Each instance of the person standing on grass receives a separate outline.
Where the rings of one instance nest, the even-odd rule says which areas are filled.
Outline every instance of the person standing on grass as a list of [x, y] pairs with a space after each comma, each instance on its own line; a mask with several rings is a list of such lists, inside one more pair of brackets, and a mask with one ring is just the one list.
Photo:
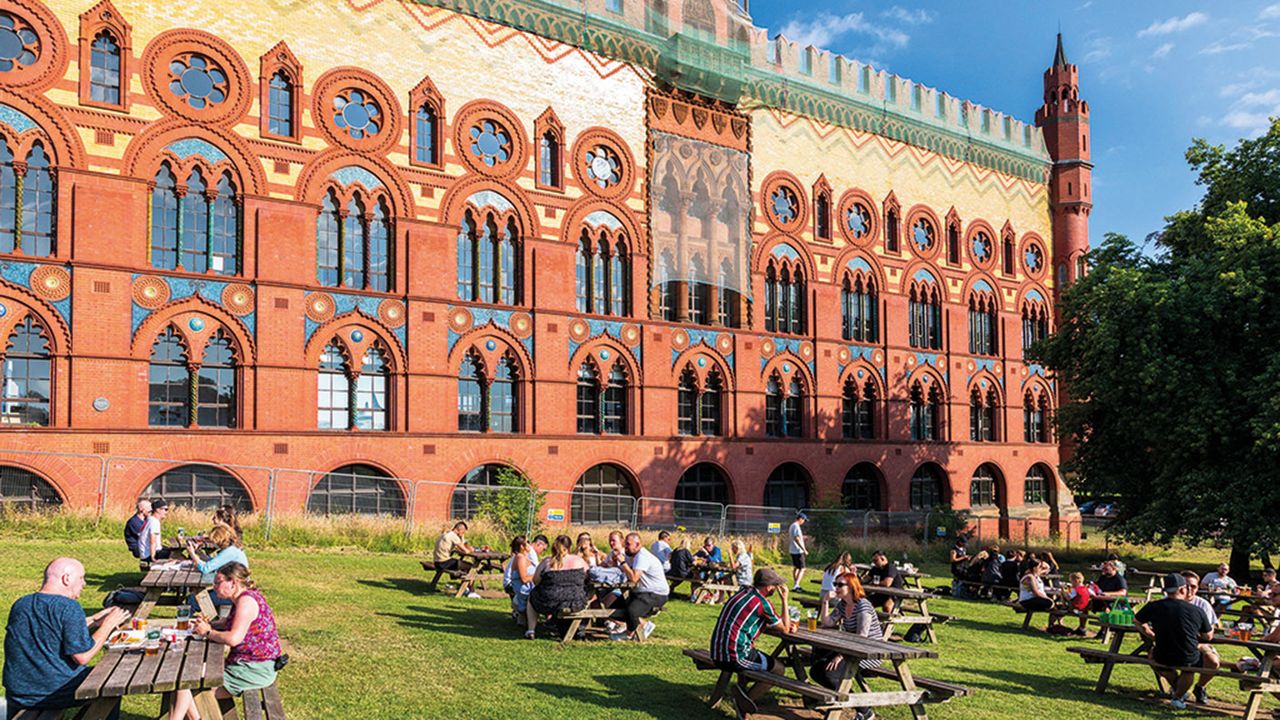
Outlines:
[[807, 520], [807, 514], [803, 512], [798, 512], [795, 519], [789, 528], [790, 549], [789, 549], [792, 560], [794, 581], [793, 590], [800, 590], [801, 581], [806, 567], [806, 559], [808, 552], [802, 527]]
[[142, 562], [151, 563], [159, 560], [168, 559], [171, 555], [171, 550], [163, 546], [162, 531], [162, 521], [167, 515], [168, 503], [162, 499], [157, 499], [151, 502], [152, 510], [141, 535], [139, 547]]
[[139, 499], [136, 504], [136, 512], [127, 521], [124, 530], [124, 539], [127, 547], [135, 558], [142, 558], [141, 545], [141, 537], [152, 509], [150, 499]]
[[[470, 553], [475, 550], [465, 541], [465, 535], [468, 529], [467, 522], [460, 521], [455, 524], [453, 528], [440, 536], [434, 547], [433, 558], [436, 569], [451, 573], [461, 571], [461, 562], [459, 558], [452, 556], [456, 553]], [[470, 598], [480, 598], [479, 594], [469, 590], [466, 596]]]
[[[746, 669], [770, 672], [779, 675], [784, 675], [784, 667], [775, 660], [755, 647], [755, 641], [765, 627], [776, 627], [785, 632], [795, 632], [797, 624], [787, 619], [788, 594], [786, 581], [772, 569], [762, 568], [756, 572], [751, 586], [744, 587], [727, 600], [719, 615], [710, 639], [710, 657], [718, 668], [735, 672]], [[749, 695], [736, 682], [732, 689], [734, 705], [740, 718], [757, 711], [756, 703], [770, 687], [767, 683], [757, 683]], [[781, 594], [782, 614], [775, 612], [767, 598], [776, 591]]]
[[670, 591], [661, 562], [657, 557], [643, 547], [639, 534], [632, 532], [626, 536], [624, 543], [626, 560], [620, 567], [629, 582], [636, 583], [627, 602], [627, 635], [637, 640], [649, 637], [655, 628], [653, 621], [642, 621], [666, 604]]
[[[1178, 573], [1168, 573], [1162, 583], [1165, 595], [1163, 599], [1143, 605], [1134, 616], [1139, 634], [1155, 643], [1150, 658], [1161, 665], [1176, 667], [1201, 667], [1207, 669], [1216, 669], [1221, 665], [1217, 653], [1209, 643], [1213, 637], [1213, 628], [1204, 613], [1188, 601], [1190, 596], [1186, 579]], [[1186, 709], [1186, 695], [1195, 679], [1195, 673], [1190, 671], [1177, 673], [1158, 671], [1173, 687], [1171, 698], [1174, 709]], [[1207, 703], [1206, 686], [1213, 676], [1202, 673], [1194, 692], [1196, 703]]]
[[[87, 618], [78, 600], [85, 585], [85, 568], [80, 562], [63, 556], [46, 565], [42, 584], [38, 592], [20, 597], [12, 605], [6, 626], [4, 644], [3, 684], [10, 718], [20, 710], [60, 710], [83, 705], [75, 697], [76, 690], [89, 674], [86, 666], [103, 646], [112, 632], [128, 620], [130, 613], [118, 607], [107, 608]], [[108, 717], [113, 720], [119, 716], [119, 700]]]
[[1200, 580], [1198, 576], [1195, 572], [1188, 570], [1181, 573], [1182, 577], [1187, 581], [1187, 600], [1193, 605], [1200, 609], [1206, 616], [1211, 626], [1216, 626], [1218, 622], [1218, 618], [1214, 609], [1211, 604], [1198, 594], [1199, 584]]

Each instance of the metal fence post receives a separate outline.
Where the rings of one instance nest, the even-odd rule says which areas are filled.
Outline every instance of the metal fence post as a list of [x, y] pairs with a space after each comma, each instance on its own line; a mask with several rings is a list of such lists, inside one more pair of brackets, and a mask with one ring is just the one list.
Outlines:
[[727, 506], [722, 504], [718, 531], [717, 533], [717, 537], [724, 537], [727, 519]]
[[411, 483], [409, 491], [408, 505], [406, 513], [405, 535], [406, 539], [411, 538], [415, 514], [416, 502], [418, 487], [417, 483]]
[[274, 469], [269, 469], [267, 502], [264, 515], [264, 542], [270, 542], [274, 511], [274, 507], [277, 490], [277, 471]]
[[923, 529], [923, 536], [922, 540], [924, 545], [928, 547], [929, 541], [929, 534], [931, 511], [926, 511], [924, 518]]
[[869, 510], [864, 513], [863, 522], [863, 532], [862, 539], [864, 544], [867, 542], [869, 534], [869, 522], [872, 511]]
[[108, 460], [106, 456], [99, 456], [100, 466], [99, 500], [97, 516], [95, 520], [95, 528], [100, 523], [105, 511], [107, 493], [108, 473]]
[[528, 489], [528, 509], [526, 517], [526, 537], [532, 534], [535, 522], [536, 504], [536, 490]]

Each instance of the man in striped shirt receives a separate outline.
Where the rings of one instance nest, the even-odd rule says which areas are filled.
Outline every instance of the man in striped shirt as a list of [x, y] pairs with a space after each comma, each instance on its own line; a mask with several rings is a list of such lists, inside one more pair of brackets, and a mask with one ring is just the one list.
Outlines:
[[[772, 569], [764, 568], [756, 572], [751, 586], [743, 587], [726, 602], [720, 613], [711, 638], [710, 656], [719, 668], [730, 670], [757, 670], [782, 674], [782, 668], [770, 657], [754, 647], [755, 640], [766, 626], [777, 626], [786, 631], [795, 631], [796, 625], [787, 619], [788, 590], [785, 580]], [[769, 685], [761, 683], [755, 686], [749, 696], [736, 684], [733, 689], [733, 697], [739, 718], [756, 711], [755, 702], [769, 689]], [[776, 590], [781, 593], [782, 615], [776, 614], [767, 599]]]

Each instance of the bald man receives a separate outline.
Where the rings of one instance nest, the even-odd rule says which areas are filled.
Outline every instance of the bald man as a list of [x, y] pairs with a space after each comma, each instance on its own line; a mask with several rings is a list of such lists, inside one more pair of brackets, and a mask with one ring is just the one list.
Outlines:
[[[87, 665], [102, 647], [111, 633], [129, 619], [129, 613], [118, 607], [108, 608], [86, 618], [83, 608], [77, 601], [85, 584], [85, 568], [77, 559], [63, 557], [52, 561], [45, 569], [43, 584], [38, 592], [21, 597], [12, 605], [5, 630], [3, 680], [10, 715], [20, 709], [55, 710], [76, 707], [75, 690], [88, 674]], [[108, 718], [114, 720], [119, 714], [118, 707]]]
[[150, 499], [138, 499], [135, 514], [129, 518], [124, 529], [124, 537], [126, 545], [135, 558], [142, 558], [141, 537], [152, 509]]

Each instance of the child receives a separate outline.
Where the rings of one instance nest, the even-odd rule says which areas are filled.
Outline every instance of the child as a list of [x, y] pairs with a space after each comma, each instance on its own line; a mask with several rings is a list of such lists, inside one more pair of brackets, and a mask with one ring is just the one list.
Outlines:
[[1085, 584], [1083, 574], [1079, 572], [1072, 572], [1069, 577], [1070, 589], [1067, 596], [1072, 612], [1079, 618], [1079, 626], [1075, 634], [1081, 636], [1087, 635], [1086, 626], [1088, 611], [1091, 602], [1094, 598], [1101, 597], [1102, 593], [1096, 584], [1092, 583]]
[[834, 584], [837, 578], [848, 573], [856, 573], [851, 553], [845, 552], [824, 569], [821, 584], [819, 617], [824, 618], [828, 617], [830, 600], [835, 596]]

